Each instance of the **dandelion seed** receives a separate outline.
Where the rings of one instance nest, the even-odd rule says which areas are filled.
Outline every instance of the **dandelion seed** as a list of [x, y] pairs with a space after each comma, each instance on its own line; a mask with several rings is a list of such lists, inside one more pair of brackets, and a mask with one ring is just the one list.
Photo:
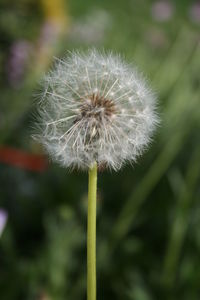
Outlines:
[[156, 103], [154, 95], [148, 87], [145, 81], [137, 71], [122, 61], [120, 57], [111, 54], [107, 55], [101, 53], [93, 49], [84, 54], [73, 52], [64, 60], [58, 60], [54, 68], [45, 79], [45, 87], [39, 109], [41, 124], [39, 132], [35, 136], [38, 140], [42, 142], [51, 156], [63, 166], [68, 167], [88, 168], [95, 162], [100, 166], [104, 165], [110, 168], [118, 169], [127, 161], [133, 162], [143, 152], [150, 140], [154, 129], [158, 121], [156, 113]]

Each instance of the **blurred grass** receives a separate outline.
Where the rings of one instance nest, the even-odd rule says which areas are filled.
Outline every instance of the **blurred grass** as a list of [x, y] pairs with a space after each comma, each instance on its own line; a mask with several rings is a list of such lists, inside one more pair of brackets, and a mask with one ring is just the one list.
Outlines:
[[[199, 25], [193, 22], [189, 16], [191, 1], [173, 1], [175, 12], [167, 22], [159, 22], [153, 19], [151, 12], [154, 1], [121, 0], [111, 1], [64, 1], [64, 8], [57, 10], [63, 17], [57, 19], [59, 29], [47, 41], [42, 34], [42, 29], [49, 16], [43, 12], [40, 1], [14, 1], [13, 7], [9, 1], [2, 0], [0, 14], [2, 50], [0, 52], [0, 60], [3, 66], [0, 81], [2, 98], [1, 105], [0, 144], [24, 148], [34, 151], [36, 146], [30, 140], [30, 126], [34, 109], [32, 97], [44, 72], [51, 64], [53, 56], [66, 56], [66, 51], [75, 48], [84, 49], [91, 46], [108, 49], [121, 53], [127, 61], [135, 63], [146, 75], [157, 94], [162, 122], [149, 150], [133, 169], [128, 166], [117, 174], [105, 172], [99, 176], [99, 193], [97, 238], [98, 292], [99, 299], [124, 299], [131, 300], [170, 299], [197, 300], [199, 296], [200, 264], [199, 260], [200, 242], [198, 228], [200, 223], [199, 186], [200, 171], [199, 166], [200, 141], [199, 137], [200, 121], [200, 110], [199, 105], [200, 83], [199, 77], [200, 57]], [[2, 165], [0, 175], [1, 204], [9, 213], [9, 220], [0, 242], [0, 298], [7, 300], [35, 299], [40, 300], [85, 299], [85, 274], [86, 248], [85, 250], [87, 178], [86, 174], [74, 173], [69, 174], [57, 166], [51, 165], [46, 173], [40, 175]], [[18, 86], [14, 86], [9, 82], [6, 70], [12, 44], [24, 39], [31, 43], [33, 50]]]
[[186, 177], [183, 183], [183, 187], [181, 189], [177, 198], [177, 206], [175, 212], [174, 219], [171, 230], [170, 234], [170, 238], [168, 243], [167, 248], [164, 266], [164, 283], [170, 286], [170, 285], [174, 284], [175, 279], [177, 272], [177, 266], [179, 259], [181, 250], [187, 230], [190, 217], [190, 211], [193, 203], [195, 199], [194, 191], [198, 182], [199, 178], [200, 170], [200, 163], [199, 165], [200, 157], [200, 147], [198, 146], [193, 152], [189, 164], [187, 168]]

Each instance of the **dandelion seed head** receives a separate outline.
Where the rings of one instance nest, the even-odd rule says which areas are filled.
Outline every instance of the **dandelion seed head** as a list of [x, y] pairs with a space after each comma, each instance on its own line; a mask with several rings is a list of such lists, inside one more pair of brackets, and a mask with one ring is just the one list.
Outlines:
[[84, 54], [76, 52], [72, 52], [66, 59], [57, 61], [53, 70], [44, 78], [44, 87], [39, 107], [39, 128], [35, 138], [43, 144], [54, 160], [58, 161], [63, 166], [68, 167], [89, 168], [96, 161], [99, 166], [103, 165], [117, 170], [127, 161], [134, 162], [147, 146], [151, 139], [152, 134], [158, 122], [158, 118], [156, 112], [156, 102], [155, 97], [140, 74], [133, 68], [121, 60], [121, 57], [111, 54], [103, 54], [93, 49]]

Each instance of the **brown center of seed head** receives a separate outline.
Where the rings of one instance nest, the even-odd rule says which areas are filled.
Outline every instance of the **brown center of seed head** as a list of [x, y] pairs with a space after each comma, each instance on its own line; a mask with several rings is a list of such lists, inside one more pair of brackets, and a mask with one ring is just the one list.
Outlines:
[[83, 104], [81, 108], [81, 116], [84, 118], [93, 118], [99, 121], [103, 118], [109, 119], [111, 117], [116, 113], [116, 109], [115, 105], [113, 101], [97, 94], [93, 93], [93, 94], [84, 99], [83, 100]]

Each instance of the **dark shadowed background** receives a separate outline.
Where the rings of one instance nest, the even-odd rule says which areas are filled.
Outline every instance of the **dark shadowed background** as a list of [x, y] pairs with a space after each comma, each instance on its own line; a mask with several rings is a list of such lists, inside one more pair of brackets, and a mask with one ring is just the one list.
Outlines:
[[200, 123], [200, 1], [184, 0], [175, 1], [125, 0], [69, 0], [1, 0], [0, 7], [0, 206], [0, 300], [86, 300], [86, 226], [87, 204], [87, 173], [75, 171], [70, 172], [49, 161], [41, 147], [32, 140], [31, 135], [34, 124], [39, 83], [45, 72], [51, 67], [54, 57], [66, 56], [68, 50], [92, 47], [113, 50], [120, 53], [129, 62], [135, 63], [148, 79], [150, 84], [156, 92], [159, 100], [159, 111], [162, 121], [160, 126], [148, 151], [138, 161], [134, 167], [128, 166], [116, 173], [107, 171], [100, 173], [98, 184], [97, 257], [98, 283], [98, 299], [127, 300], [198, 300], [200, 293]]

